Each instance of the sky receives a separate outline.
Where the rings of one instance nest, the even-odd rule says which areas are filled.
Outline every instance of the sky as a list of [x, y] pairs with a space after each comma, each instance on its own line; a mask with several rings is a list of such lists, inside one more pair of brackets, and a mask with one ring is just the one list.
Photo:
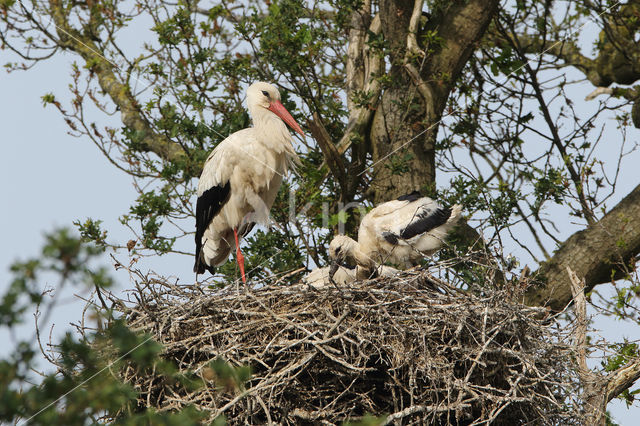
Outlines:
[[[0, 191], [3, 201], [0, 217], [0, 234], [5, 244], [0, 244], [0, 293], [4, 292], [11, 278], [8, 268], [12, 262], [37, 256], [44, 241], [43, 234], [61, 226], [73, 227], [71, 222], [89, 217], [104, 220], [104, 228], [110, 231], [110, 240], [125, 244], [131, 235], [116, 219], [128, 210], [136, 196], [128, 176], [116, 171], [89, 141], [67, 135], [67, 127], [57, 110], [51, 106], [43, 107], [40, 97], [45, 93], [54, 92], [58, 98], [64, 98], [69, 77], [69, 63], [76, 58], [66, 54], [61, 54], [27, 72], [0, 73], [0, 126], [2, 130], [2, 154], [0, 158]], [[73, 295], [80, 289], [68, 288], [58, 293], [59, 303], [47, 327], [54, 325], [54, 340], [69, 328], [68, 323], [79, 321], [84, 303]], [[138, 266], [143, 270], [151, 269], [163, 276], [176, 275], [184, 280], [191, 276], [192, 258], [173, 254], [162, 258], [142, 259]], [[637, 405], [628, 411], [623, 402], [614, 402], [608, 406], [616, 421], [624, 426], [636, 424], [640, 409]], [[606, 337], [615, 339], [623, 336], [640, 339], [640, 331], [625, 329], [612, 319], [595, 323]], [[0, 340], [19, 338], [33, 331], [33, 322], [24, 325], [15, 336], [7, 336], [6, 331], [0, 329]], [[113, 272], [121, 290], [127, 288], [129, 281], [125, 274]], [[621, 197], [640, 181], [640, 176], [627, 176], [627, 190], [621, 190]], [[0, 51], [0, 64], [12, 60], [5, 51]], [[11, 345], [0, 346], [0, 356], [6, 354]], [[103, 264], [108, 265], [112, 262], [105, 255]], [[51, 281], [44, 284], [54, 287], [56, 282]], [[122, 258], [127, 259], [126, 253], [119, 253]]]

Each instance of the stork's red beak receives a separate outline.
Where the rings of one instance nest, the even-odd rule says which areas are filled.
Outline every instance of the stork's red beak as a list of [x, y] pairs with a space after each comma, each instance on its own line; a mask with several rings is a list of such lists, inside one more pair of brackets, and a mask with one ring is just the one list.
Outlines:
[[279, 117], [295, 131], [302, 135], [304, 138], [304, 133], [300, 127], [291, 115], [282, 104], [279, 100], [275, 100], [270, 103], [270, 105], [268, 109], [274, 113]]

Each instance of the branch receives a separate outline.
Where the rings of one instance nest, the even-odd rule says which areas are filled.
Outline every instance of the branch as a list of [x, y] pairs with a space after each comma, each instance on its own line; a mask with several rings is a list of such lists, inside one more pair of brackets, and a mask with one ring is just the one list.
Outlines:
[[[579, 172], [571, 161], [559, 132], [558, 127], [554, 121], [546, 101], [543, 95], [541, 85], [538, 80], [538, 71], [533, 70], [518, 39], [514, 39], [512, 46], [518, 53], [521, 59], [524, 63], [524, 67], [530, 79], [530, 84], [533, 89], [541, 111], [552, 136], [552, 142], [561, 155], [562, 159], [574, 185], [584, 218], [590, 226], [594, 225], [596, 221], [593, 211], [589, 205], [586, 194], [584, 192], [584, 183]], [[500, 32], [506, 35], [509, 34], [498, 22], [497, 26]], [[515, 33], [513, 27], [510, 27], [511, 34]]]
[[[347, 98], [349, 113], [349, 120], [346, 131], [336, 146], [339, 154], [344, 154], [350, 146], [355, 135], [363, 134], [374, 114], [382, 88], [377, 77], [383, 72], [383, 57], [376, 52], [372, 52], [369, 46], [365, 43], [367, 31], [373, 34], [379, 34], [381, 30], [381, 21], [379, 15], [375, 15], [369, 27], [355, 27], [350, 31], [347, 62]], [[353, 95], [358, 91], [367, 95], [371, 101], [366, 105], [357, 106], [352, 100]], [[354, 12], [352, 19], [352, 26], [363, 20], [361, 12]]]
[[569, 40], [548, 40], [550, 39], [543, 40], [533, 35], [523, 34], [511, 34], [511, 40], [505, 40], [503, 35], [494, 32], [492, 35], [498, 43], [506, 42], [520, 45], [523, 51], [529, 54], [540, 55], [542, 51], [545, 54], [553, 56], [564, 61], [566, 66], [573, 66], [583, 72], [589, 81], [596, 86], [604, 86], [605, 80], [597, 71], [597, 61], [582, 54], [577, 44]]
[[[497, 12], [498, 8], [498, 0], [470, 0], [462, 2], [452, 2], [441, 16], [433, 17], [429, 22], [425, 30], [435, 30], [445, 47], [430, 54], [427, 65], [421, 71], [421, 75], [426, 81], [430, 81], [433, 91], [441, 92], [440, 97], [446, 102], [449, 91], [458, 78], [472, 53], [477, 49], [477, 45], [484, 35], [491, 21]], [[442, 108], [435, 108], [436, 111]]]
[[341, 194], [346, 194], [347, 188], [347, 184], [346, 169], [341, 156], [332, 141], [318, 114], [314, 112], [313, 119], [307, 121], [307, 125], [312, 134], [322, 151], [326, 163], [334, 176], [337, 180], [341, 188]]
[[161, 158], [168, 161], [174, 161], [184, 156], [185, 152], [180, 146], [163, 135], [154, 131], [145, 118], [136, 100], [131, 93], [129, 86], [122, 83], [118, 78], [115, 72], [117, 66], [106, 58], [103, 51], [99, 48], [91, 38], [79, 32], [69, 24], [68, 17], [65, 13], [63, 3], [58, 0], [49, 0], [51, 15], [55, 23], [59, 37], [64, 47], [69, 49], [80, 55], [86, 63], [92, 65], [90, 69], [97, 75], [99, 84], [102, 89], [120, 109], [123, 124], [136, 133], [146, 152], [153, 152]]
[[371, 18], [371, 5], [370, 0], [365, 0], [360, 8], [353, 11], [351, 15], [350, 27], [347, 44], [346, 71], [346, 81], [347, 107], [350, 112], [355, 109], [353, 98], [354, 93], [363, 90], [366, 83], [365, 70], [365, 50], [367, 35], [367, 30], [370, 24]]
[[[372, 52], [370, 47], [367, 43], [368, 33], [379, 34], [381, 30], [381, 22], [378, 14], [371, 20], [371, 6], [370, 1], [366, 1], [361, 8], [352, 13], [347, 52], [346, 72], [347, 90], [347, 105], [349, 112], [349, 120], [344, 134], [336, 144], [333, 143], [319, 116], [315, 113], [313, 119], [307, 122], [312, 134], [322, 150], [326, 163], [340, 185], [342, 197], [350, 198], [351, 190], [347, 176], [347, 168], [342, 156], [352, 144], [354, 139], [362, 139], [373, 117], [382, 89], [378, 77], [383, 71], [383, 57], [376, 52]], [[368, 97], [366, 104], [356, 104], [353, 99], [357, 95]]]
[[[413, 10], [411, 16], [407, 35], [406, 50], [403, 64], [425, 102], [426, 107], [429, 108], [433, 106], [433, 96], [430, 88], [420, 75], [419, 71], [412, 63], [412, 58], [425, 57], [425, 52], [418, 47], [416, 35], [420, 18], [422, 14], [423, 0], [415, 0]], [[429, 110], [426, 115], [429, 116]]]
[[620, 87], [597, 87], [595, 90], [585, 97], [585, 100], [593, 100], [598, 96], [603, 94], [612, 96], [618, 98], [624, 98], [630, 101], [636, 101], [640, 96], [640, 84], [635, 86], [626, 88]]
[[585, 97], [585, 101], [589, 101], [594, 99], [598, 96], [604, 94], [608, 95], [612, 95], [613, 93], [613, 89], [608, 87], [597, 87], [596, 89]]
[[405, 62], [408, 60], [408, 56], [412, 54], [415, 55], [423, 56], [426, 54], [418, 46], [416, 35], [420, 18], [422, 14], [422, 9], [424, 0], [415, 0], [414, 6], [410, 20], [408, 32], [407, 37], [407, 50], [405, 58]]
[[577, 349], [578, 372], [583, 382], [593, 382], [595, 376], [587, 366], [586, 358], [587, 352], [586, 347], [587, 337], [586, 339], [588, 321], [587, 319], [586, 298], [584, 294], [584, 279], [580, 280], [574, 271], [567, 265], [566, 270], [568, 275], [574, 302], [574, 307], [576, 327], [573, 334], [574, 338], [574, 344]]
[[587, 318], [586, 299], [584, 292], [584, 279], [580, 280], [574, 271], [568, 265], [566, 269], [574, 298], [574, 306], [576, 326], [574, 333], [574, 343], [577, 349], [578, 373], [584, 389], [587, 404], [586, 408], [593, 420], [593, 424], [601, 424], [604, 420], [607, 403], [634, 384], [640, 377], [640, 358], [635, 359], [624, 366], [604, 377], [595, 373], [588, 368], [586, 360], [587, 354], [587, 328], [588, 322]]
[[590, 291], [597, 285], [625, 277], [636, 261], [636, 257], [640, 251], [640, 184], [612, 209], [593, 225], [572, 235], [560, 246], [550, 261], [543, 263], [537, 272], [541, 282], [539, 286], [530, 288], [525, 296], [526, 303], [532, 305], [548, 306], [555, 310], [561, 310], [572, 301], [571, 285], [566, 273], [567, 266], [585, 279], [585, 291]]
[[607, 378], [607, 382], [605, 390], [605, 403], [607, 403], [627, 389], [640, 379], [640, 358], [637, 358], [609, 375]]
[[393, 422], [418, 413], [425, 412], [442, 412], [466, 409], [470, 408], [471, 404], [466, 403], [455, 402], [450, 404], [443, 404], [424, 406], [426, 405], [413, 405], [400, 411], [391, 414], [385, 418], [381, 425], [387, 425]]
[[[597, 87], [606, 87], [613, 83], [629, 85], [640, 79], [640, 73], [634, 60], [640, 53], [640, 48], [635, 41], [635, 36], [640, 28], [640, 23], [637, 18], [640, 8], [640, 0], [630, 0], [616, 10], [610, 8], [604, 9], [601, 4], [585, 2], [585, 6], [590, 9], [598, 16], [602, 30], [598, 35], [598, 53], [594, 60], [582, 54], [578, 45], [574, 41], [556, 40], [548, 40], [534, 35], [514, 34], [511, 41], [519, 41], [526, 49], [528, 54], [537, 54], [543, 52], [561, 59], [568, 65], [574, 66], [585, 74], [591, 83]], [[502, 37], [497, 36], [497, 40], [506, 40]]]

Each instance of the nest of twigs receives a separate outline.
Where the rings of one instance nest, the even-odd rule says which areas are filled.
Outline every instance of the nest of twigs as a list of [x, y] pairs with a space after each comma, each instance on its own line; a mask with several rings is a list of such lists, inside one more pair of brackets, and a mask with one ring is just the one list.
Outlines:
[[[308, 288], [303, 285], [291, 287], [264, 287], [252, 290], [205, 290], [149, 280], [139, 283], [138, 304], [125, 312], [131, 328], [150, 333], [165, 346], [164, 357], [176, 363], [179, 369], [193, 371], [206, 381], [207, 386], [193, 389], [127, 368], [121, 373], [139, 392], [139, 406], [174, 411], [190, 404], [210, 414], [209, 421], [223, 414], [230, 424], [334, 424], [361, 419], [364, 415], [386, 416], [385, 424], [581, 424], [569, 404], [574, 384], [571, 367], [571, 347], [561, 344], [544, 309], [524, 306], [508, 300], [503, 291], [486, 291], [480, 296], [461, 291], [437, 280], [425, 272], [408, 272], [396, 278], [372, 280], [347, 287]], [[251, 366], [252, 376], [241, 388], [230, 387], [210, 375], [209, 362], [219, 358], [234, 366]]]

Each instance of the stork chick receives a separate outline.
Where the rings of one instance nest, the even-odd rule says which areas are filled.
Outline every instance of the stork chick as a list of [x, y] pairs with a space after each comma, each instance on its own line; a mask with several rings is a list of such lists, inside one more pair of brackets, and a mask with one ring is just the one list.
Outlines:
[[[306, 284], [316, 289], [322, 288], [330, 284], [334, 284], [338, 286], [344, 286], [353, 283], [359, 279], [364, 279], [369, 277], [361, 266], [346, 266], [343, 264], [339, 265], [335, 262], [329, 267], [316, 268], [309, 273], [301, 280]], [[400, 271], [394, 268], [384, 265], [375, 268], [378, 276], [387, 277], [392, 277], [398, 274]]]
[[302, 280], [304, 283], [316, 289], [319, 289], [324, 287], [330, 285], [332, 280], [336, 285], [343, 286], [356, 281], [356, 268], [351, 268], [340, 266], [334, 270], [332, 275], [329, 267], [316, 268], [307, 274]]
[[397, 199], [381, 204], [370, 211], [363, 219], [359, 228], [357, 241], [342, 235], [335, 236], [329, 246], [329, 256], [335, 268], [345, 262], [353, 262], [361, 267], [358, 278], [364, 278], [360, 275], [373, 274], [378, 266], [388, 262], [407, 269], [415, 265], [417, 261], [438, 251], [444, 244], [444, 240], [449, 232], [457, 223], [461, 215], [461, 205], [446, 208], [429, 197], [422, 197], [417, 191]]

